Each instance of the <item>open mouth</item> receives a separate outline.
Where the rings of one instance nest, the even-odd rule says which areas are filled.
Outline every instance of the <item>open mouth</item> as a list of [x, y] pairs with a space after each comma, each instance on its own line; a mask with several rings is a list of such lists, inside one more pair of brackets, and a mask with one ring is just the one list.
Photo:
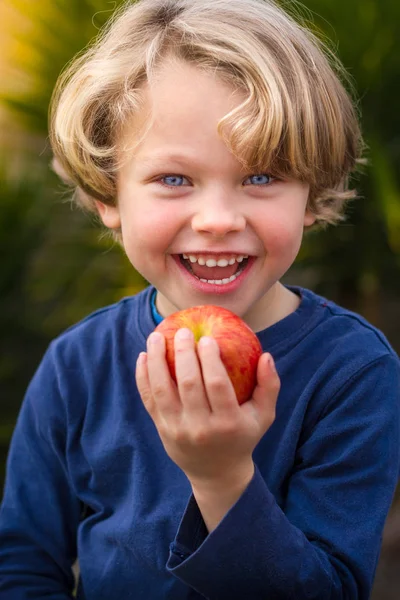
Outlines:
[[249, 256], [242, 255], [214, 257], [200, 256], [181, 254], [179, 257], [181, 263], [189, 273], [199, 280], [204, 283], [219, 285], [226, 285], [234, 281], [238, 278], [241, 273], [246, 269], [249, 261]]

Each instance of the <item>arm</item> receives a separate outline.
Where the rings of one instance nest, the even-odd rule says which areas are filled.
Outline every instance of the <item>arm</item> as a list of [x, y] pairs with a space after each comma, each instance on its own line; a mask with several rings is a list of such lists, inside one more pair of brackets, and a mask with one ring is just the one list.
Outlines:
[[368, 599], [379, 553], [384, 522], [391, 503], [399, 472], [399, 366], [393, 356], [386, 355], [360, 370], [342, 388], [324, 410], [315, 426], [298, 448], [297, 462], [289, 483], [285, 506], [280, 509], [257, 469], [245, 491], [216, 528], [209, 535], [194, 495], [190, 500], [171, 550], [167, 569], [210, 600], [228, 597], [233, 600], [250, 597], [254, 600], [267, 598], [305, 600]]
[[76, 557], [76, 531], [80, 516], [80, 504], [74, 496], [70, 486], [65, 458], [66, 435], [62, 401], [50, 352], [49, 351], [30, 385], [21, 410], [10, 447], [4, 496], [0, 512], [0, 600], [21, 600], [27, 598], [66, 600], [72, 598], [74, 580], [71, 567]]

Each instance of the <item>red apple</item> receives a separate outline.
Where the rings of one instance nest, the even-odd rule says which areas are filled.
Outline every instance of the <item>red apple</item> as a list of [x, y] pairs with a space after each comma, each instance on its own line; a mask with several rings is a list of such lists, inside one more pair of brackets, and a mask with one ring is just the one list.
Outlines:
[[174, 341], [174, 337], [177, 331], [182, 328], [188, 328], [193, 332], [196, 343], [204, 336], [212, 337], [217, 341], [220, 351], [220, 355], [235, 390], [239, 404], [249, 400], [255, 387], [258, 361], [262, 353], [262, 347], [257, 337], [244, 321], [232, 312], [224, 308], [212, 305], [204, 305], [190, 308], [175, 313], [166, 318], [156, 327], [156, 331], [162, 333], [166, 340], [166, 358], [172, 378], [176, 383]]

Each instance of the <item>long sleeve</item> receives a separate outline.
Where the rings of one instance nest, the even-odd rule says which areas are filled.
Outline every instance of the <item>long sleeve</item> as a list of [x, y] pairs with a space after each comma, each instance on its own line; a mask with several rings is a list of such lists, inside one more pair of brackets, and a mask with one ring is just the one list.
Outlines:
[[287, 486], [287, 494], [280, 508], [258, 469], [248, 488], [214, 531], [208, 536], [194, 497], [190, 499], [175, 539], [171, 545], [167, 569], [210, 600], [274, 599], [318, 600], [367, 599], [370, 593], [379, 553], [384, 522], [392, 500], [399, 473], [400, 432], [399, 415], [400, 379], [398, 362], [393, 355], [387, 354], [357, 371], [350, 379], [346, 380], [328, 404], [322, 408], [318, 419], [310, 431], [305, 431], [298, 447], [296, 459]]
[[65, 457], [66, 436], [63, 409], [57, 377], [49, 351], [33, 379], [25, 397], [10, 447], [4, 495], [0, 513], [0, 600], [38, 599], [65, 600], [72, 598], [74, 582], [71, 567], [76, 556], [76, 531], [80, 516], [80, 504], [74, 496], [70, 485]]

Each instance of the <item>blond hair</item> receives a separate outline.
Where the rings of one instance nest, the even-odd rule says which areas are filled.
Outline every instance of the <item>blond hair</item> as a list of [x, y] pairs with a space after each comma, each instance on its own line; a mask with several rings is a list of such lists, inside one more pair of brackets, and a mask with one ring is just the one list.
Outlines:
[[245, 91], [247, 99], [220, 121], [218, 131], [231, 151], [249, 172], [266, 168], [275, 177], [297, 178], [310, 184], [309, 208], [319, 223], [334, 223], [341, 220], [345, 202], [356, 194], [348, 189], [349, 179], [360, 157], [362, 142], [355, 106], [341, 80], [349, 81], [338, 60], [314, 34], [270, 0], [138, 0], [124, 3], [91, 46], [73, 61], [59, 78], [53, 96], [50, 111], [50, 139], [58, 169], [77, 188], [77, 201], [96, 212], [94, 199], [109, 205], [117, 204], [118, 140], [126, 122], [141, 109], [141, 91], [168, 54], [220, 75], [222, 79]]

